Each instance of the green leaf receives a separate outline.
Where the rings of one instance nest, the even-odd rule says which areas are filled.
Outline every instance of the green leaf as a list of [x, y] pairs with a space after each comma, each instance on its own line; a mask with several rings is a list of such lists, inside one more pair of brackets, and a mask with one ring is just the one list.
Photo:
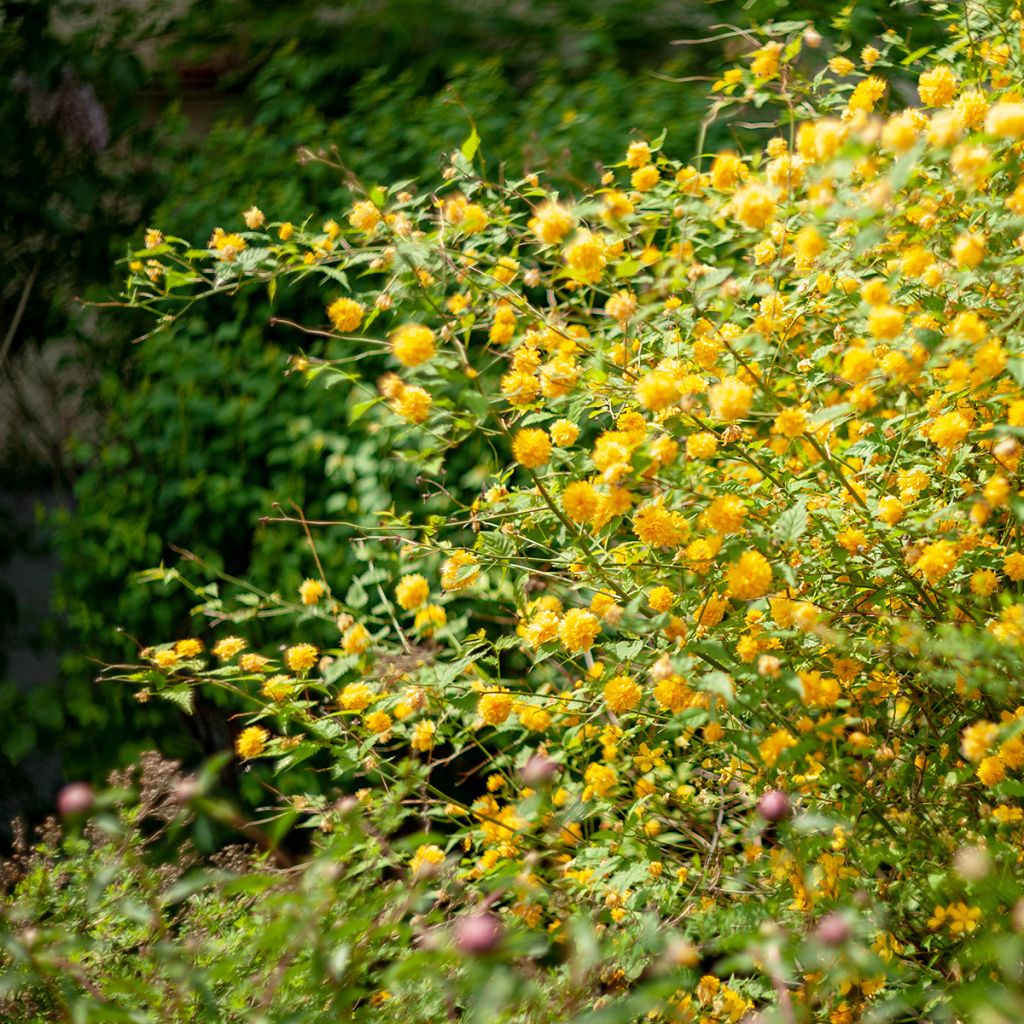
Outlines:
[[471, 133], [462, 145], [460, 151], [467, 161], [472, 161], [480, 146], [480, 137], [474, 127]]

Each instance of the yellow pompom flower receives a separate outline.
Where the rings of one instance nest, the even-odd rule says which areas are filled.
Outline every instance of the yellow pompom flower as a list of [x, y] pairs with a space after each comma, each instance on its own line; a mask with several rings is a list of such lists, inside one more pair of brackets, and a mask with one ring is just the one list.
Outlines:
[[678, 401], [680, 394], [678, 384], [674, 376], [666, 371], [654, 370], [644, 375], [637, 383], [635, 389], [636, 398], [642, 408], [656, 412], [661, 410]]
[[645, 166], [637, 169], [631, 174], [631, 184], [633, 188], [640, 192], [650, 191], [660, 180], [660, 172], [658, 168], [651, 163]]
[[674, 602], [674, 596], [672, 590], [666, 586], [656, 586], [649, 591], [648, 596], [648, 603], [653, 610], [658, 613], [664, 613], [671, 609]]
[[752, 183], [739, 189], [734, 196], [731, 204], [735, 219], [743, 226], [752, 230], [764, 228], [774, 219], [778, 205], [771, 192], [764, 185]]
[[429, 596], [429, 585], [425, 577], [418, 573], [403, 576], [397, 585], [395, 591], [396, 600], [403, 610], [408, 611], [417, 608], [425, 602]]
[[422, 423], [427, 419], [432, 403], [431, 395], [425, 390], [418, 386], [403, 386], [394, 398], [391, 406], [399, 416], [416, 424]]
[[316, 604], [324, 594], [326, 590], [325, 586], [321, 581], [308, 578], [300, 585], [299, 592], [302, 603], [307, 606]]
[[362, 712], [374, 701], [375, 695], [372, 689], [365, 683], [356, 681], [348, 684], [344, 687], [339, 696], [339, 705], [346, 711]]
[[732, 596], [740, 600], [754, 600], [766, 595], [771, 589], [773, 577], [771, 565], [759, 551], [749, 550], [741, 555], [739, 559], [730, 565], [726, 574], [726, 582]]
[[245, 646], [245, 642], [241, 637], [231, 636], [222, 639], [215, 644], [212, 649], [212, 654], [219, 659], [224, 660], [230, 659], [242, 651]]
[[970, 430], [970, 421], [961, 413], [955, 410], [938, 417], [928, 428], [928, 435], [931, 441], [941, 448], [951, 450], [961, 444]]
[[607, 247], [602, 237], [588, 231], [580, 231], [564, 251], [564, 257], [568, 268], [584, 283], [594, 284], [599, 281], [607, 262]]
[[342, 333], [350, 333], [356, 331], [361, 325], [364, 312], [364, 307], [359, 303], [346, 297], [341, 297], [332, 302], [327, 308], [327, 314], [330, 321], [336, 330]]
[[513, 709], [513, 697], [509, 691], [502, 689], [482, 694], [478, 702], [477, 710], [482, 720], [488, 725], [495, 726], [502, 724], [507, 720]]
[[600, 497], [594, 487], [588, 481], [578, 481], [568, 484], [562, 494], [562, 506], [566, 514], [573, 522], [580, 523], [590, 522], [597, 512], [601, 501]]
[[390, 342], [393, 355], [404, 366], [413, 368], [422, 364], [434, 356], [436, 349], [434, 332], [430, 328], [420, 324], [410, 323], [401, 326], [392, 334]]
[[376, 710], [366, 714], [363, 720], [364, 724], [368, 730], [378, 736], [382, 736], [390, 731], [393, 723], [391, 716], [385, 712], [380, 710]]
[[936, 584], [948, 575], [955, 568], [957, 560], [957, 553], [955, 545], [948, 541], [942, 540], [927, 545], [916, 563], [915, 568], [932, 585]]
[[543, 244], [556, 244], [562, 241], [575, 226], [575, 220], [572, 214], [564, 207], [553, 201], [549, 201], [542, 204], [537, 208], [533, 217], [528, 221], [528, 226]]
[[641, 688], [632, 677], [623, 675], [612, 678], [605, 686], [603, 692], [604, 701], [610, 710], [617, 715], [632, 710], [639, 704], [643, 694]]
[[991, 107], [986, 117], [984, 126], [986, 133], [1005, 139], [1020, 139], [1024, 134], [1024, 103], [1018, 102], [1000, 102]]
[[476, 557], [471, 552], [458, 548], [442, 565], [440, 575], [442, 588], [446, 590], [461, 590], [473, 585], [479, 577], [480, 573]]
[[952, 255], [955, 263], [961, 268], [972, 269], [978, 266], [983, 259], [986, 251], [987, 241], [985, 235], [980, 233], [966, 232], [958, 236], [952, 248]]
[[1013, 552], [1005, 558], [1003, 565], [1003, 571], [1013, 582], [1018, 582], [1024, 579], [1024, 554], [1017, 552]]
[[712, 415], [723, 421], [734, 421], [745, 417], [750, 410], [753, 400], [753, 392], [751, 386], [735, 376], [725, 378], [710, 389], [708, 396]]
[[371, 644], [371, 635], [364, 625], [357, 623], [349, 627], [342, 639], [342, 648], [346, 654], [353, 655], [365, 652]]
[[260, 756], [264, 751], [270, 736], [269, 732], [261, 726], [250, 726], [242, 731], [235, 740], [235, 751], [241, 758], [250, 759]]
[[416, 724], [413, 728], [410, 743], [413, 749], [419, 752], [428, 752], [433, 749], [435, 743], [436, 723], [430, 720], [424, 720]]
[[633, 532], [642, 542], [659, 547], [676, 547], [683, 543], [689, 532], [688, 523], [680, 512], [667, 509], [659, 501], [639, 509], [633, 518]]
[[518, 431], [513, 440], [512, 451], [516, 462], [528, 469], [535, 469], [547, 463], [551, 456], [552, 446], [547, 432], [542, 429], [529, 428]]
[[305, 672], [312, 668], [316, 663], [319, 656], [319, 651], [314, 645], [307, 643], [301, 643], [288, 648], [285, 652], [285, 662], [289, 669], [295, 672]]
[[567, 419], [561, 419], [552, 424], [550, 431], [550, 437], [554, 444], [559, 447], [568, 447], [575, 443], [579, 436], [580, 432], [579, 427], [574, 423]]
[[444, 608], [435, 604], [428, 604], [416, 611], [414, 622], [414, 628], [429, 636], [433, 634], [434, 630], [443, 627], [447, 621], [447, 616]]
[[600, 630], [600, 621], [590, 610], [575, 608], [568, 611], [562, 621], [559, 631], [559, 638], [568, 651], [572, 653], [581, 653], [590, 649]]
[[918, 81], [918, 92], [923, 104], [933, 107], [945, 107], [951, 103], [956, 93], [957, 81], [952, 69], [947, 66], [938, 66], [920, 75]]
[[366, 200], [354, 203], [348, 217], [349, 223], [356, 229], [367, 233], [371, 232], [382, 219], [380, 211], [372, 201]]
[[691, 458], [704, 460], [712, 458], [717, 453], [718, 441], [714, 434], [706, 431], [702, 431], [689, 436], [686, 443], [686, 454]]
[[877, 507], [877, 517], [884, 523], [891, 526], [896, 524], [904, 517], [905, 511], [903, 503], [896, 496], [887, 495], [879, 499]]
[[410, 868], [415, 878], [432, 874], [440, 864], [444, 862], [445, 856], [440, 847], [430, 844], [418, 847], [410, 862]]
[[886, 304], [880, 304], [872, 307], [869, 313], [867, 327], [873, 337], [879, 340], [892, 340], [899, 336], [903, 328], [904, 320], [904, 314], [894, 307]]

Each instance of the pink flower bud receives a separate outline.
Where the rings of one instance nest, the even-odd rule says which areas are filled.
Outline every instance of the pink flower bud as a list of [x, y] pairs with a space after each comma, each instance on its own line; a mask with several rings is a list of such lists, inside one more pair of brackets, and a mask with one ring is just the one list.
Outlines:
[[493, 951], [501, 941], [502, 933], [502, 926], [497, 916], [487, 911], [470, 914], [459, 919], [456, 923], [454, 929], [455, 940], [458, 951], [464, 954], [478, 956]]
[[768, 822], [778, 822], [788, 817], [792, 809], [788, 795], [780, 790], [770, 790], [763, 794], [758, 802], [757, 809], [759, 814]]
[[849, 938], [850, 928], [846, 920], [837, 913], [828, 913], [821, 919], [814, 933], [815, 939], [827, 946], [840, 946]]
[[91, 810], [94, 804], [95, 795], [91, 786], [83, 782], [73, 782], [63, 787], [59, 792], [56, 800], [58, 812], [62, 817], [84, 814]]
[[538, 787], [550, 783], [559, 771], [559, 765], [555, 761], [543, 754], [535, 754], [528, 759], [521, 772], [523, 783], [530, 787]]

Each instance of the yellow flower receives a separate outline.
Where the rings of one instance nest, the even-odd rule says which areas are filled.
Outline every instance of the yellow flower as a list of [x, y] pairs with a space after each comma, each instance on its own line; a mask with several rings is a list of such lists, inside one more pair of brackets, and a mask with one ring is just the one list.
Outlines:
[[753, 392], [750, 385], [731, 375], [710, 389], [708, 397], [712, 414], [719, 420], [732, 421], [745, 417], [750, 410], [753, 399]]
[[691, 458], [704, 460], [712, 458], [717, 453], [718, 441], [714, 434], [704, 431], [688, 436], [686, 444], [686, 453]]
[[607, 248], [604, 241], [600, 236], [588, 231], [580, 231], [563, 253], [567, 266], [582, 282], [592, 284], [600, 280], [607, 261]]
[[572, 653], [581, 653], [590, 649], [600, 630], [600, 624], [598, 619], [590, 610], [575, 608], [569, 610], [562, 621], [559, 631], [559, 636], [563, 645]]
[[514, 438], [512, 447], [515, 460], [521, 465], [528, 469], [535, 469], [547, 463], [551, 456], [552, 446], [548, 434], [542, 429], [531, 428], [518, 431]]
[[360, 303], [346, 297], [341, 297], [332, 302], [327, 308], [327, 316], [336, 330], [342, 333], [350, 333], [356, 331], [362, 323], [364, 308]]
[[390, 343], [394, 357], [403, 365], [410, 368], [418, 366], [432, 358], [436, 351], [434, 331], [424, 325], [410, 323], [401, 326], [392, 334]]
[[567, 419], [561, 419], [552, 424], [550, 431], [551, 439], [556, 446], [561, 447], [568, 447], [575, 443], [579, 436], [580, 431], [578, 425]]
[[952, 256], [957, 265], [962, 268], [972, 269], [978, 266], [984, 257], [987, 244], [986, 235], [979, 233], [966, 232], [959, 235], [952, 248]]
[[415, 878], [432, 874], [436, 867], [444, 862], [445, 856], [442, 850], [437, 845], [427, 844], [417, 848], [410, 862], [410, 868]]
[[1002, 102], [994, 105], [988, 112], [984, 125], [986, 133], [1007, 139], [1018, 139], [1024, 136], [1024, 103], [1018, 102]]
[[393, 723], [390, 715], [383, 711], [379, 710], [375, 710], [366, 715], [363, 720], [366, 727], [369, 731], [379, 736], [382, 736], [390, 731]]
[[601, 499], [594, 487], [587, 481], [576, 481], [568, 485], [563, 492], [561, 500], [563, 508], [566, 514], [574, 523], [585, 523], [591, 521], [597, 513]]
[[548, 201], [538, 207], [533, 218], [528, 223], [529, 227], [543, 244], [556, 244], [562, 241], [575, 225], [575, 220], [572, 214], [564, 207], [553, 201]]
[[937, 418], [928, 429], [928, 435], [931, 441], [941, 448], [951, 450], [960, 445], [970, 431], [970, 422], [964, 415], [957, 411], [952, 411]]
[[219, 657], [224, 663], [229, 657], [233, 657], [245, 648], [246, 642], [240, 637], [224, 637], [224, 640], [219, 640], [213, 645], [212, 652], [214, 657]]
[[927, 545], [914, 567], [932, 585], [942, 580], [955, 568], [957, 559], [956, 546], [950, 542], [943, 540]]
[[631, 168], [637, 169], [649, 164], [652, 158], [650, 147], [646, 141], [640, 140], [635, 140], [629, 144], [626, 156], [626, 164]]
[[319, 654], [318, 650], [314, 645], [307, 643], [301, 643], [287, 649], [285, 653], [285, 662], [290, 669], [295, 672], [305, 672], [316, 664]]
[[433, 634], [434, 630], [445, 625], [447, 621], [446, 613], [443, 607], [435, 604], [428, 604], [416, 611], [414, 622], [414, 628], [421, 631], [428, 636]]
[[639, 703], [642, 698], [642, 690], [632, 677], [626, 676], [616, 676], [606, 684], [603, 691], [604, 701], [613, 713], [620, 714], [634, 709]]
[[934, 107], [945, 107], [951, 103], [956, 93], [957, 81], [952, 69], [947, 66], [939, 66], [919, 75], [918, 83], [918, 92], [923, 104]]
[[477, 580], [480, 574], [477, 559], [473, 554], [465, 550], [458, 549], [442, 564], [440, 576], [442, 588], [446, 590], [461, 590], [472, 586]]
[[201, 640], [194, 638], [189, 638], [177, 641], [174, 648], [175, 652], [181, 657], [186, 658], [193, 658], [199, 655], [203, 649], [203, 644]]
[[316, 604], [324, 594], [326, 589], [324, 585], [321, 581], [312, 579], [305, 579], [299, 589], [300, 598], [303, 604], [307, 606]]
[[413, 749], [419, 752], [428, 752], [432, 750], [435, 742], [436, 725], [433, 721], [425, 720], [417, 723], [414, 727], [411, 738], [411, 745]]
[[429, 585], [426, 579], [420, 574], [410, 574], [402, 577], [395, 589], [396, 600], [403, 610], [409, 611], [418, 607], [424, 603], [429, 596]]
[[477, 710], [482, 720], [489, 725], [496, 726], [505, 722], [513, 710], [513, 699], [511, 693], [504, 689], [483, 693], [479, 700]]
[[368, 233], [372, 232], [381, 219], [380, 211], [373, 202], [366, 200], [356, 202], [349, 214], [349, 223], [358, 230]]
[[764, 228], [774, 219], [777, 207], [776, 198], [762, 185], [753, 183], [738, 190], [732, 200], [732, 207], [735, 218], [743, 226], [749, 229], [757, 229]]
[[676, 547], [682, 544], [689, 532], [688, 523], [680, 512], [666, 509], [659, 501], [639, 509], [633, 518], [633, 531], [640, 540], [653, 546], [666, 547]]
[[427, 419], [432, 403], [432, 399], [429, 393], [419, 386], [403, 386], [393, 400], [392, 407], [397, 414], [413, 423], [418, 424], [423, 422]]
[[366, 709], [375, 698], [375, 694], [367, 684], [362, 682], [351, 682], [344, 687], [339, 696], [339, 704], [344, 710], [361, 712]]
[[354, 623], [345, 633], [342, 639], [342, 648], [346, 654], [353, 655], [365, 652], [370, 646], [372, 641], [370, 633], [365, 626], [359, 623]]
[[669, 611], [674, 603], [674, 596], [672, 590], [666, 586], [655, 586], [648, 594], [648, 603], [654, 612], [663, 613]]
[[165, 669], [173, 667], [180, 659], [179, 653], [172, 649], [166, 649], [153, 653], [151, 659], [156, 666], [161, 669]]
[[242, 731], [236, 739], [235, 746], [236, 753], [241, 757], [247, 759], [258, 757], [263, 753], [270, 736], [269, 732], [265, 728], [258, 726], [250, 726]]
[[653, 370], [642, 376], [636, 385], [635, 392], [638, 403], [644, 408], [656, 412], [671, 405], [679, 399], [680, 395], [678, 384], [674, 376], [666, 371], [658, 370]]
[[732, 596], [740, 600], [753, 600], [764, 596], [771, 588], [773, 576], [770, 564], [762, 554], [755, 550], [748, 550], [742, 554], [738, 560], [730, 565], [726, 575], [726, 582]]
[[648, 191], [658, 184], [660, 177], [660, 173], [657, 167], [652, 164], [649, 164], [634, 171], [631, 176], [631, 184], [633, 188], [640, 192]]

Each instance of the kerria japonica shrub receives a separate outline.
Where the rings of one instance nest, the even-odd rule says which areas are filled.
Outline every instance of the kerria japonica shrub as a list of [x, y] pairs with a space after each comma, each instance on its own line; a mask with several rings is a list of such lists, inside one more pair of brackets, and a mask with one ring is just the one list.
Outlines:
[[[677, 161], [662, 137], [624, 139], [624, 155], [585, 195], [556, 195], [534, 176], [497, 181], [477, 172], [475, 132], [437, 183], [352, 186], [352, 205], [329, 219], [254, 207], [199, 248], [154, 228], [131, 260], [127, 299], [166, 321], [209, 294], [322, 282], [288, 369], [315, 387], [342, 378], [365, 396], [338, 417], [374, 417], [424, 487], [451, 497], [449, 514], [422, 519], [415, 508], [381, 510], [379, 527], [352, 547], [366, 569], [345, 593], [335, 593], [315, 540], [331, 523], [306, 509], [296, 538], [309, 547], [310, 576], [297, 595], [250, 593], [239, 603], [202, 591], [212, 638], [151, 638], [136, 672], [111, 672], [149, 694], [187, 702], [193, 687], [227, 688], [251, 710], [240, 720], [235, 755], [268, 779], [310, 760], [358, 802], [358, 818], [394, 840], [401, 871], [381, 877], [402, 920], [460, 922], [510, 972], [502, 1019], [729, 1021], [1024, 1020], [1024, 749], [1021, 442], [1024, 434], [1024, 80], [1019, 7], [956, 5], [945, 50], [920, 54], [887, 36], [858, 53], [826, 50], [806, 25], [783, 25], [713, 87], [713, 116], [735, 118], [736, 149]], [[361, 1020], [420, 1020], [423, 978], [391, 977], [385, 959], [369, 965]], [[350, 828], [350, 805], [293, 795], [284, 803], [319, 834]], [[254, 616], [294, 614], [294, 643], [278, 651], [251, 649], [243, 633]], [[468, 444], [481, 447], [477, 498], [446, 484], [443, 463]], [[563, 995], [522, 1011], [517, 987], [548, 984]]]

